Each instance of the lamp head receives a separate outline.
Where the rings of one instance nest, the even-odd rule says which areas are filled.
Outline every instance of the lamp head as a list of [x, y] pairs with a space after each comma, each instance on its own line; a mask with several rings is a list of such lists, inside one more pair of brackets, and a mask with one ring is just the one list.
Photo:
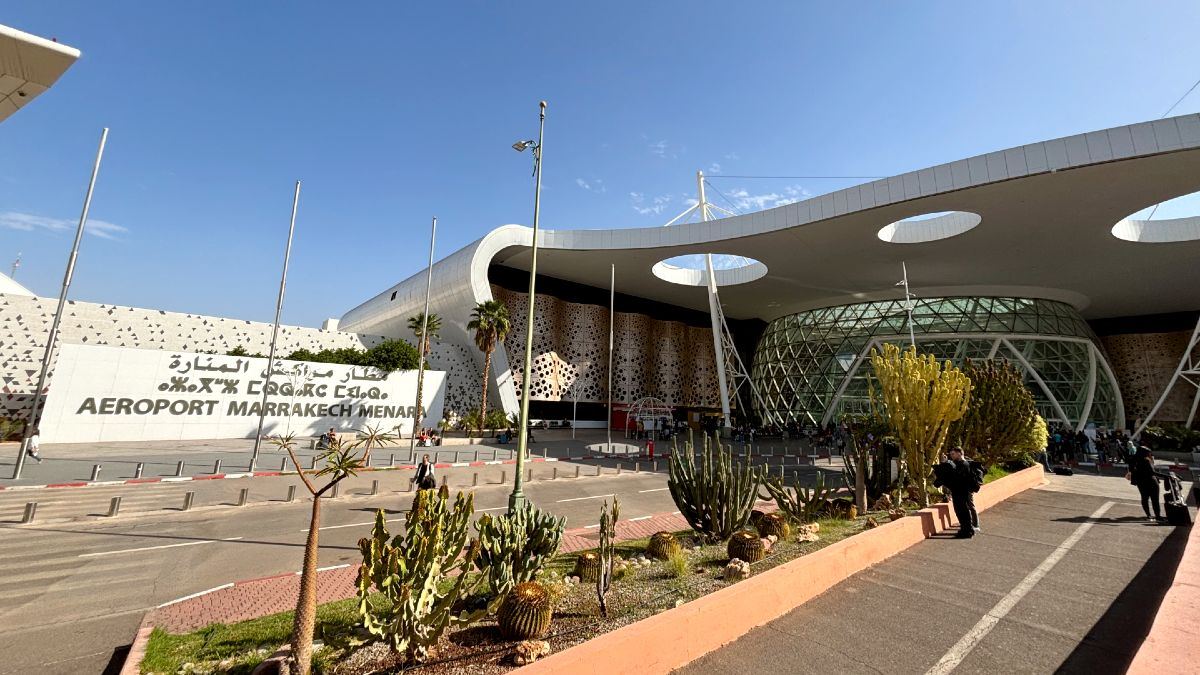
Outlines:
[[536, 144], [533, 140], [526, 140], [524, 141], [519, 141], [511, 145], [516, 152], [522, 152], [529, 147], [530, 147]]

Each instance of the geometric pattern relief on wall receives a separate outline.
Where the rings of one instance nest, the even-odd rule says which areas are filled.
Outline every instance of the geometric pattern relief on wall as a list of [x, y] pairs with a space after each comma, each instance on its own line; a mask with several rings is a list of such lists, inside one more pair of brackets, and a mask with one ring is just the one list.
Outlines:
[[[644, 314], [617, 312], [614, 320], [613, 401], [631, 403], [644, 396], [655, 396], [675, 406], [716, 408], [719, 402], [710, 328], [691, 327], [681, 322], [656, 320]], [[531, 400], [572, 401], [574, 388], [580, 401], [606, 402], [609, 310], [604, 306], [571, 302], [540, 293], [536, 300], [530, 390]], [[513, 384], [520, 395], [528, 294], [492, 285], [492, 295], [509, 309], [513, 328], [504, 342], [513, 373]]]
[[[1121, 388], [1126, 410], [1127, 419], [1131, 422], [1145, 417], [1161, 395], [1179, 363], [1191, 335], [1190, 330], [1177, 332], [1109, 335], [1100, 338]], [[1154, 417], [1156, 422], [1183, 422], [1187, 419], [1196, 390], [1184, 382], [1178, 382]]]
[[[104, 345], [147, 349], [226, 353], [239, 346], [251, 353], [269, 353], [273, 324], [260, 322], [69, 300], [65, 307], [47, 381], [47, 389], [53, 386], [53, 369], [60, 344]], [[24, 419], [32, 408], [32, 398], [58, 299], [19, 295], [0, 294], [0, 416]], [[284, 355], [301, 348], [316, 351], [348, 347], [364, 349], [383, 341], [385, 337], [281, 325], [276, 353]], [[452, 385], [447, 377], [446, 405], [450, 406]], [[445, 357], [447, 363], [454, 360], [448, 350]]]

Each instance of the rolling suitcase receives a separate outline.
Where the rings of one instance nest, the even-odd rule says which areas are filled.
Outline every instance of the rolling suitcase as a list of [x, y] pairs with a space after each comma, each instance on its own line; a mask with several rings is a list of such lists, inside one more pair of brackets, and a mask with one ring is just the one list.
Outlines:
[[1073, 471], [1070, 467], [1059, 465], [1052, 467], [1052, 472], [1057, 475], [1062, 475], [1069, 476], [1073, 475]]
[[1165, 516], [1169, 525], [1181, 525], [1190, 526], [1192, 522], [1189, 509], [1182, 499], [1182, 485], [1178, 478], [1168, 473], [1164, 479], [1166, 489], [1164, 503]]

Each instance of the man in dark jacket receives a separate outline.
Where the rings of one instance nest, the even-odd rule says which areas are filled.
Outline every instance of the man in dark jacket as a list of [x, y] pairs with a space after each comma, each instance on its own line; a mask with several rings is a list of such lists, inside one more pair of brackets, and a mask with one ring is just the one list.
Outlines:
[[977, 471], [964, 459], [962, 449], [956, 446], [949, 450], [949, 458], [935, 468], [935, 476], [934, 487], [946, 487], [951, 492], [951, 499], [956, 517], [961, 525], [956, 538], [972, 538], [978, 529], [978, 518], [973, 499], [974, 493], [978, 491], [980, 483]]

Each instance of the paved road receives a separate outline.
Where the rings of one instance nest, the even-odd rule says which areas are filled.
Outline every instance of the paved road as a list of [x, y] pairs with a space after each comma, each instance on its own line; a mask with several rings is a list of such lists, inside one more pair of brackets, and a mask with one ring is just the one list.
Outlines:
[[1146, 523], [1127, 483], [1118, 477], [1053, 477], [1049, 487], [1028, 491], [982, 514], [983, 534], [968, 542], [939, 537], [921, 543], [898, 556], [853, 577], [801, 607], [680, 670], [686, 674], [744, 673], [749, 662], [759, 673], [1087, 673], [1093, 675], [1123, 672], [1147, 631], [1186, 542], [1187, 529]]
[[[143, 613], [158, 604], [228, 582], [299, 570], [310, 504], [298, 501], [241, 509], [229, 508], [187, 512], [162, 512], [131, 518], [24, 527], [0, 527], [0, 665], [0, 673], [100, 673], [117, 653], [118, 664]], [[526, 488], [533, 501], [568, 518], [568, 528], [596, 524], [603, 499], [614, 493], [621, 497], [623, 518], [674, 511], [663, 474], [625, 472], [576, 480], [536, 481]], [[394, 493], [350, 496], [329, 503], [323, 511], [320, 566], [358, 561], [357, 540], [368, 533], [377, 507], [398, 513], [411, 503], [411, 495]], [[476, 489], [476, 512], [504, 510], [510, 488], [499, 484]]]

